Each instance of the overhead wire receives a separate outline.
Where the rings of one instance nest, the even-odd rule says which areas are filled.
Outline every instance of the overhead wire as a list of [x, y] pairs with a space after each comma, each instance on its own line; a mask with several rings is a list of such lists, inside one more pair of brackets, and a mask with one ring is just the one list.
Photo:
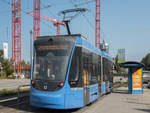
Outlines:
[[51, 28], [51, 31], [52, 29], [55, 33], [57, 31], [55, 29], [50, 27], [51, 26], [44, 21], [42, 20], [39, 22], [41, 22], [49, 28]]
[[[94, 26], [86, 16], [82, 13], [81, 14], [85, 19], [90, 26], [94, 29]], [[89, 0], [89, 1], [82, 3], [78, 4], [80, 5], [83, 4], [81, 5], [86, 4], [90, 4], [88, 3], [92, 2], [96, 0]], [[75, 7], [77, 8], [78, 7], [77, 4], [73, 4], [75, 3], [71, 0], [70, 0], [71, 4]], [[3, 2], [8, 4], [11, 5], [11, 3], [6, 0], [2, 0]], [[20, 10], [23, 12], [23, 13], [28, 15], [28, 12], [23, 9]], [[55, 17], [57, 17], [51, 12], [48, 8], [48, 12]], [[45, 7], [45, 6], [40, 0], [41, 5]], [[48, 26], [50, 26], [45, 23], [45, 22], [41, 22], [43, 23]], [[54, 30], [54, 29], [53, 28], [53, 30]]]
[[[49, 7], [48, 7], [44, 4], [42, 4], [44, 3], [40, 1], [40, 5], [42, 5], [44, 9], [45, 8], [46, 8], [49, 14], [55, 17], [55, 20], [57, 18], [49, 9]], [[57, 31], [53, 29], [55, 28], [50, 28], [54, 31]], [[48, 5], [49, 6], [51, 7], [52, 6]]]
[[[7, 4], [11, 6], [12, 4], [6, 0], [0, 0]], [[29, 16], [28, 12], [23, 9], [21, 9], [21, 13], [22, 12], [27, 15]], [[41, 20], [40, 18], [40, 22], [42, 22], [42, 23], [50, 28], [50, 26], [45, 22], [41, 21]], [[54, 30], [54, 29], [53, 28], [53, 30]]]
[[[94, 26], [86, 16], [81, 12], [81, 14], [85, 19], [89, 25], [90, 25], [93, 30], [95, 30]], [[71, 4], [76, 8], [79, 7], [71, 0], [70, 0]]]
[[[1, 2], [5, 3], [5, 4], [9, 4], [9, 2], [5, 0], [1, 0]], [[2, 38], [2, 39], [4, 39], [3, 41], [6, 41], [7, 40], [8, 41], [8, 36], [7, 36], [8, 34], [6, 33], [6, 39]], [[10, 12], [10, 11], [2, 11], [0, 12], [2, 14], [2, 13]], [[7, 18], [8, 19], [8, 23], [11, 22], [11, 18]], [[8, 28], [8, 26], [10, 27], [9, 25], [11, 24], [7, 25], [7, 28]], [[10, 15], [9, 16], [10, 16]], [[7, 32], [7, 31], [6, 31]], [[2, 40], [1, 40], [2, 41]]]
[[[90, 3], [95, 1], [97, 0], [91, 0], [77, 4], [76, 4], [72, 2], [74, 1], [70, 0], [74, 7], [76, 7], [89, 4]], [[84, 16], [86, 20], [94, 30], [95, 30], [94, 26], [84, 14], [82, 12], [82, 16]], [[103, 39], [101, 40], [105, 40], [106, 34], [105, 34], [103, 29], [102, 28], [101, 26], [101, 32], [103, 36], [102, 37]], [[95, 19], [95, 14], [91, 11], [93, 10], [89, 10], [87, 11], [91, 13], [93, 18]], [[103, 4], [102, 6], [104, 6]]]
[[[57, 18], [56, 15], [53, 14], [49, 9], [50, 8], [45, 8], [48, 10], [49, 14], [55, 17], [56, 18]], [[41, 4], [44, 8], [45, 7], [45, 3], [44, 5], [40, 0], [40, 6]]]
[[97, 0], [91, 0], [77, 4], [73, 4], [78, 7], [79, 6], [87, 5], [88, 4], [92, 2], [95, 2]]
[[[80, 6], [87, 5], [91, 3], [97, 1], [95, 0], [91, 0], [77, 4], [74, 3], [74, 6], [78, 6], [76, 7]], [[95, 19], [95, 14], [91, 11], [93, 10], [89, 10], [87, 11], [91, 13], [93, 18]], [[73, 3], [73, 2], [72, 1], [72, 3]]]
[[[12, 6], [12, 4], [6, 0], [1, 0], [2, 2], [7, 4], [8, 5]], [[27, 15], [29, 16], [28, 12], [23, 9], [21, 9], [21, 13], [22, 12]], [[50, 28], [50, 26], [45, 22], [40, 20], [41, 24], [42, 22], [44, 26], [45, 25]], [[51, 29], [54, 31], [57, 31], [53, 29]], [[1, 41], [2, 43], [2, 40]]]

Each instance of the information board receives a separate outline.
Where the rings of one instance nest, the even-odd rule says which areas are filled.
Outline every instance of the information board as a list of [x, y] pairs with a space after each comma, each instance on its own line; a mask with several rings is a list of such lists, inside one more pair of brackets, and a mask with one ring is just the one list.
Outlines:
[[133, 69], [133, 73], [132, 77], [133, 81], [132, 79], [133, 83], [133, 90], [141, 90], [142, 88], [142, 69]]

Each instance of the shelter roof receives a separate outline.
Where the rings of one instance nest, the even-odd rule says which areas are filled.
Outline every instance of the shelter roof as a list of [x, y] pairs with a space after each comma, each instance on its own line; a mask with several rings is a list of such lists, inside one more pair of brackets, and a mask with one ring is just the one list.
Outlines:
[[134, 61], [129, 61], [121, 63], [120, 62], [120, 66], [126, 68], [140, 68], [144, 67], [144, 64]]

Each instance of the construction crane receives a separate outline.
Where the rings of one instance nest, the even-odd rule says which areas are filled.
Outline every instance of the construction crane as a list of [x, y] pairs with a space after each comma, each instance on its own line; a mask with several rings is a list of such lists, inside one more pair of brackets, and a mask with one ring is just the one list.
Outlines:
[[101, 0], [96, 0], [96, 11], [95, 24], [95, 45], [96, 47], [100, 48], [100, 4]]
[[12, 5], [11, 3], [12, 7], [12, 62], [14, 65], [14, 71], [17, 75], [21, 74], [21, 0], [12, 0]]
[[33, 0], [33, 11], [34, 15], [33, 20], [33, 39], [36, 40], [36, 37], [39, 36], [40, 36], [40, 0]]
[[[56, 24], [57, 28], [57, 35], [61, 34], [60, 33], [60, 25], [64, 26], [65, 28], [66, 26], [66, 24], [56, 19], [51, 18], [46, 16], [40, 15], [40, 18], [54, 23], [55, 26]], [[37, 15], [32, 12], [30, 12], [28, 14], [33, 16], [33, 17]]]

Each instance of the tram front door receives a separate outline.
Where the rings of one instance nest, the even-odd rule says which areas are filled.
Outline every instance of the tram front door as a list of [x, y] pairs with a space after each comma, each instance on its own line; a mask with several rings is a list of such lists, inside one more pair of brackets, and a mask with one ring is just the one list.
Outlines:
[[90, 93], [89, 84], [88, 71], [84, 70], [83, 72], [84, 76], [84, 105], [85, 105], [89, 104], [90, 100]]

